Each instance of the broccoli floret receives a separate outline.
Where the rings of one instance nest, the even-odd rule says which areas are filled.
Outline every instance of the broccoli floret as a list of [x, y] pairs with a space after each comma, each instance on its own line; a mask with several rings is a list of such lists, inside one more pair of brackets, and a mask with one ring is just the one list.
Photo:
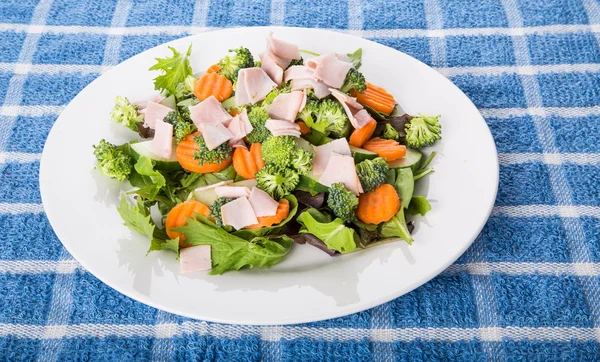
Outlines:
[[398, 141], [399, 139], [399, 134], [395, 128], [390, 124], [389, 123], [385, 125], [384, 133], [383, 131], [382, 138], [385, 139]]
[[248, 117], [253, 129], [246, 137], [246, 140], [250, 143], [262, 143], [271, 136], [271, 132], [265, 127], [266, 121], [270, 118], [265, 108], [258, 106], [253, 106], [248, 113]]
[[110, 117], [112, 121], [119, 123], [128, 128], [138, 133], [138, 129], [136, 123], [143, 121], [143, 117], [138, 114], [138, 106], [132, 103], [125, 97], [117, 96], [115, 100], [115, 104], [113, 108], [110, 113]]
[[263, 142], [261, 149], [264, 161], [268, 164], [272, 164], [278, 167], [285, 167], [290, 164], [295, 154], [296, 143], [294, 137], [290, 136], [272, 136]]
[[441, 126], [439, 122], [439, 116], [422, 116], [413, 118], [405, 125], [407, 147], [418, 148], [431, 145], [436, 141], [441, 139]]
[[362, 73], [353, 68], [348, 71], [344, 83], [340, 89], [340, 91], [347, 93], [352, 89], [360, 93], [366, 89], [365, 79]]
[[329, 193], [327, 200], [327, 205], [336, 216], [340, 218], [345, 222], [352, 222], [356, 220], [355, 212], [359, 202], [358, 197], [352, 192], [346, 189], [343, 183], [335, 183], [330, 186]]
[[228, 143], [224, 143], [212, 150], [209, 150], [202, 135], [193, 137], [195, 142], [195, 143], [199, 149], [194, 152], [194, 159], [199, 161], [199, 165], [206, 163], [217, 163], [219, 164], [231, 157], [232, 148]]
[[337, 100], [329, 99], [324, 99], [319, 105], [315, 124], [311, 127], [323, 133], [332, 135], [337, 138], [346, 137], [350, 130], [350, 123], [345, 111], [342, 106]]
[[109, 177], [116, 179], [121, 182], [125, 181], [128, 177], [132, 170], [132, 158], [119, 149], [114, 145], [102, 139], [98, 145], [98, 146], [94, 146], [94, 155], [97, 159], [97, 166], [101, 173]]
[[386, 182], [387, 174], [389, 170], [389, 167], [385, 159], [379, 157], [372, 160], [366, 160], [356, 164], [356, 171], [362, 186], [365, 192], [369, 192], [377, 188], [382, 184]]
[[267, 164], [257, 172], [256, 176], [257, 186], [260, 189], [268, 193], [272, 198], [279, 199], [284, 197], [287, 195], [292, 193], [299, 182], [299, 175], [295, 170], [288, 168], [280, 168], [273, 165]]
[[243, 47], [228, 50], [231, 52], [235, 52], [235, 56], [231, 57], [227, 56], [220, 60], [218, 64], [220, 68], [218, 73], [223, 75], [231, 81], [234, 82], [237, 80], [238, 73], [240, 69], [254, 67], [255, 63], [253, 57], [251, 53], [247, 48]]
[[222, 227], [223, 225], [222, 217], [221, 212], [221, 207], [226, 204], [236, 199], [232, 198], [222, 197], [218, 197], [210, 207], [210, 211], [209, 216], [215, 220], [215, 224], [219, 227]]
[[314, 119], [315, 115], [318, 110], [318, 102], [317, 102], [313, 100], [307, 99], [307, 101], [304, 108], [297, 115], [297, 119], [299, 119], [306, 123], [307, 125], [308, 126], [312, 128], [314, 124]]
[[288, 68], [292, 66], [304, 65], [304, 61], [302, 57], [299, 59], [293, 59], [288, 66]]
[[[185, 120], [185, 118], [180, 115], [177, 111], [172, 111], [166, 115], [163, 122], [169, 123], [173, 125], [173, 133], [177, 140], [178, 143], [188, 135], [196, 132], [196, 128], [194, 124]], [[189, 109], [188, 111], [188, 117], [189, 115]]]
[[313, 163], [313, 154], [303, 149], [298, 149], [293, 157], [291, 162], [291, 166], [301, 175], [308, 175], [312, 171]]

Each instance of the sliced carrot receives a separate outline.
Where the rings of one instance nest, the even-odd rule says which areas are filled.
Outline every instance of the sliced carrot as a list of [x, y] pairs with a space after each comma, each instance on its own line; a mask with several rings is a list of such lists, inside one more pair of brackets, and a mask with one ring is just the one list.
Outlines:
[[368, 106], [375, 110], [386, 114], [390, 114], [393, 110], [395, 106], [396, 102], [393, 96], [387, 92], [384, 88], [376, 86], [370, 83], [366, 83], [366, 88], [363, 92], [356, 94], [352, 94], [357, 97], [357, 100], [360, 104]]
[[375, 130], [377, 124], [375, 120], [371, 119], [363, 128], [359, 129], [355, 129], [352, 133], [349, 140], [349, 145], [356, 147], [362, 147], [364, 143], [368, 141], [372, 136]]
[[379, 138], [374, 138], [363, 144], [362, 148], [369, 151], [377, 153], [379, 156], [384, 158], [388, 161], [393, 161], [405, 157], [406, 153], [406, 146], [400, 145], [397, 141], [391, 140], [387, 140]]
[[190, 200], [183, 203], [176, 205], [167, 215], [165, 222], [166, 234], [172, 239], [179, 237], [179, 243], [181, 247], [191, 246], [183, 242], [186, 240], [185, 235], [172, 229], [187, 225], [187, 221], [186, 218], [192, 218], [194, 214], [203, 215], [208, 217], [210, 210], [205, 204], [195, 200]]
[[262, 159], [261, 144], [259, 143], [253, 143], [249, 150], [244, 147], [239, 147], [234, 151], [233, 158], [233, 165], [235, 170], [238, 174], [246, 179], [254, 179], [257, 172], [265, 165], [265, 161]]
[[176, 152], [176, 156], [178, 161], [183, 168], [189, 171], [197, 173], [206, 173], [217, 172], [222, 170], [229, 166], [232, 162], [231, 158], [229, 158], [220, 163], [204, 163], [200, 165], [198, 160], [194, 159], [194, 153], [199, 149], [194, 140], [194, 137], [201, 136], [200, 131], [187, 136], [177, 145]]
[[229, 113], [232, 117], [234, 117], [239, 114], [238, 110], [236, 108], [233, 108], [227, 112]]
[[310, 129], [306, 124], [305, 122], [299, 121], [295, 123], [300, 127], [300, 131], [302, 135], [310, 133], [311, 130]]
[[220, 66], [218, 64], [214, 64], [207, 68], [206, 74], [207, 73], [215, 73], [219, 71], [220, 70]]
[[225, 76], [215, 73], [205, 73], [204, 75], [197, 79], [194, 88], [194, 94], [200, 102], [213, 95], [220, 103], [230, 97], [232, 93], [232, 83]]
[[382, 184], [381, 186], [370, 192], [359, 195], [359, 204], [356, 213], [357, 217], [362, 221], [368, 224], [378, 224], [390, 220], [399, 211], [400, 203], [397, 192], [393, 186], [388, 184]]
[[257, 217], [258, 224], [251, 225], [246, 227], [246, 229], [255, 229], [263, 227], [269, 227], [279, 223], [286, 219], [289, 214], [289, 201], [286, 199], [280, 199], [278, 207], [276, 211], [276, 215], [272, 216]]

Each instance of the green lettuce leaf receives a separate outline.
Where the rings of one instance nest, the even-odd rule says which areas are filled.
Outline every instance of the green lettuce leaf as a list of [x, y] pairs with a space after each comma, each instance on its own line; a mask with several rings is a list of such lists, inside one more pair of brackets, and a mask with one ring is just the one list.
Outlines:
[[412, 215], [420, 214], [421, 216], [425, 216], [427, 212], [431, 210], [432, 209], [430, 204], [425, 197], [421, 196], [413, 196], [409, 205], [407, 212], [408, 213]]
[[296, 221], [302, 225], [300, 233], [310, 233], [314, 235], [325, 243], [329, 249], [335, 250], [341, 252], [349, 252], [355, 249], [359, 241], [359, 237], [353, 229], [345, 226], [341, 218], [337, 218], [332, 221], [330, 215], [321, 212], [313, 208], [310, 208], [303, 212], [297, 217]]
[[354, 66], [354, 68], [358, 70], [360, 67], [362, 63], [361, 64], [362, 54], [362, 48], [358, 48], [355, 52], [346, 54], [347, 55]]
[[129, 180], [132, 185], [140, 188], [132, 192], [137, 194], [152, 201], [163, 187], [166, 185], [166, 178], [158, 171], [154, 170], [154, 161], [145, 156], [140, 156], [134, 167], [135, 172]]
[[117, 208], [117, 210], [124, 222], [125, 226], [136, 232], [146, 236], [152, 240], [153, 237], [155, 227], [156, 227], [150, 216], [148, 209], [144, 205], [140, 198], [137, 199], [135, 205], [130, 204], [126, 199], [125, 195], [121, 196], [120, 204]]
[[152, 238], [150, 248], [148, 249], [147, 254], [153, 251], [164, 250], [168, 250], [176, 252], [179, 259], [180, 246], [179, 245], [179, 236], [175, 239], [169, 239], [163, 240], [155, 238]]
[[211, 245], [212, 268], [210, 275], [221, 274], [227, 271], [240, 269], [245, 266], [269, 267], [281, 261], [290, 251], [292, 239], [286, 236], [265, 236], [252, 238], [248, 241], [226, 232], [202, 215], [197, 215], [195, 219], [187, 219], [188, 225], [172, 229], [182, 233], [186, 236], [186, 243], [193, 245]]
[[395, 181], [394, 186], [398, 194], [402, 207], [408, 208], [413, 194], [414, 188], [414, 184], [413, 175], [412, 171], [410, 167], [406, 167], [397, 169], [397, 176]]
[[401, 207], [397, 214], [388, 221], [384, 223], [380, 226], [380, 235], [384, 237], [399, 237], [406, 241], [410, 245], [412, 245], [413, 239], [407, 227], [404, 213], [404, 209], [405, 208]]
[[157, 63], [148, 70], [158, 70], [163, 73], [154, 79], [154, 85], [156, 90], [163, 91], [168, 95], [175, 94], [178, 84], [184, 82], [187, 77], [192, 75], [192, 69], [188, 58], [191, 54], [192, 46], [191, 43], [187, 51], [184, 56], [172, 47], [168, 47], [173, 52], [173, 57], [160, 58], [156, 58]]

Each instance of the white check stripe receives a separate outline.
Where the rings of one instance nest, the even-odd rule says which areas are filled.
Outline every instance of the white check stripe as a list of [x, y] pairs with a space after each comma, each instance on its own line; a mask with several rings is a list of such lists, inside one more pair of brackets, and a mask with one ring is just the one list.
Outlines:
[[[559, 34], [585, 32], [600, 33], [600, 24], [579, 24], [575, 25], [554, 25], [523, 27], [503, 27], [436, 29], [432, 30], [424, 29], [401, 29], [359, 30], [330, 28], [322, 28], [368, 38], [394, 38], [425, 37], [430, 36], [437, 37], [460, 36], [498, 35], [517, 36], [535, 34]], [[161, 34], [178, 35], [192, 34], [223, 29], [222, 27], [192, 26], [148, 26], [126, 27], [74, 26], [50, 25], [41, 25], [31, 26], [24, 24], [0, 23], [0, 31], [8, 31], [34, 33], [47, 33], [56, 34], [60, 33], [71, 34], [105, 34], [128, 35], [157, 35]]]
[[495, 206], [492, 211], [491, 216], [498, 216], [502, 215], [512, 217], [540, 217], [557, 216], [566, 218], [591, 217], [600, 218], [600, 206], [578, 206], [556, 205], [521, 205], [517, 206]]
[[33, 213], [35, 214], [44, 212], [43, 205], [35, 203], [0, 203], [0, 214], [14, 214]]
[[0, 153], [0, 164], [5, 163], [27, 163], [39, 161], [41, 158], [42, 153], [31, 153], [9, 152], [4, 153]]
[[[468, 341], [476, 339], [499, 342], [504, 338], [511, 340], [519, 340], [538, 341], [549, 340], [561, 342], [567, 342], [571, 340], [586, 341], [594, 341], [600, 330], [595, 328], [567, 327], [498, 327], [476, 328], [407, 328], [385, 329], [307, 327], [294, 326], [274, 327], [280, 329], [284, 340], [289, 340], [305, 338], [330, 342], [335, 341], [359, 341], [365, 339], [374, 342], [384, 343], [399, 342], [409, 342], [417, 339], [433, 341]], [[104, 338], [110, 336], [129, 338], [134, 337], [155, 337], [155, 325], [99, 324], [56, 325], [48, 328], [60, 331], [53, 333], [45, 334], [45, 327], [38, 325], [10, 324], [0, 324], [0, 336], [13, 336], [19, 338], [41, 339], [61, 335], [63, 331], [66, 338], [83, 337]], [[180, 324], [163, 325], [166, 331], [160, 338], [170, 338], [189, 334], [208, 335], [215, 337], [238, 338], [250, 335], [258, 336], [267, 341], [279, 342], [279, 339], [267, 339], [273, 336], [268, 333], [262, 334], [263, 327], [252, 326], [217, 324], [209, 324], [205, 322], [184, 322]]]
[[23, 105], [12, 105], [6, 106], [5, 104], [0, 111], [0, 116], [9, 116], [13, 117], [22, 116], [31, 116], [56, 115], [60, 114], [67, 106], [57, 106], [39, 105], [35, 106]]

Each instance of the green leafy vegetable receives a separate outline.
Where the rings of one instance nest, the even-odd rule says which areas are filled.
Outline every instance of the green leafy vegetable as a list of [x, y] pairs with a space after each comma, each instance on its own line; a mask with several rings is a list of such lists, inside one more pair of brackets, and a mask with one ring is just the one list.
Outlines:
[[427, 168], [427, 167], [431, 162], [435, 156], [437, 152], [432, 152], [425, 160], [420, 163], [419, 169], [415, 172], [414, 177], [415, 181], [429, 174], [434, 172], [434, 168]]
[[251, 238], [250, 242], [229, 233], [218, 227], [204, 216], [199, 215], [194, 219], [187, 219], [188, 224], [179, 228], [175, 228], [172, 230], [183, 233], [186, 237], [186, 243], [193, 245], [211, 245], [212, 268], [210, 275], [221, 274], [227, 271], [240, 269], [245, 266], [269, 267], [281, 261], [290, 251], [292, 239], [286, 236], [267, 236]]
[[140, 156], [134, 167], [137, 174], [142, 177], [143, 183], [145, 185], [132, 192], [153, 201], [159, 192], [166, 184], [166, 178], [158, 171], [154, 170], [155, 162], [145, 156]]
[[349, 58], [353, 65], [355, 69], [359, 69], [362, 63], [361, 64], [362, 54], [362, 48], [358, 48], [355, 52], [346, 54]]
[[296, 190], [308, 192], [313, 196], [314, 196], [320, 193], [328, 193], [330, 188], [326, 186], [319, 183], [311, 177], [303, 175], [300, 175], [298, 185], [297, 183]]
[[397, 176], [394, 185], [403, 208], [408, 208], [413, 194], [414, 188], [414, 183], [412, 171], [410, 167], [397, 169]]
[[163, 240], [152, 238], [150, 247], [147, 252], [148, 253], [154, 251], [165, 250], [169, 250], [175, 252], [179, 256], [180, 249], [179, 240], [179, 236], [175, 239], [169, 239]]
[[168, 47], [173, 52], [173, 57], [160, 58], [156, 58], [157, 63], [148, 70], [155, 70], [162, 71], [162, 75], [157, 76], [154, 80], [155, 89], [164, 92], [168, 95], [175, 94], [177, 89], [177, 84], [184, 82], [187, 77], [192, 75], [192, 69], [190, 65], [188, 57], [191, 55], [192, 46], [191, 43], [186, 53], [182, 55], [182, 54], [172, 47]]
[[137, 198], [135, 205], [130, 204], [127, 200], [125, 195], [121, 195], [120, 203], [117, 210], [124, 222], [125, 226], [138, 233], [146, 236], [152, 240], [153, 237], [155, 225], [150, 216], [149, 210], [145, 207], [141, 198]]
[[300, 233], [309, 233], [314, 235], [325, 243], [329, 249], [335, 250], [341, 252], [349, 252], [355, 249], [359, 241], [359, 237], [353, 229], [345, 226], [343, 220], [338, 218], [332, 221], [330, 216], [315, 209], [309, 208], [298, 216], [296, 221], [302, 225]]
[[406, 241], [410, 245], [412, 245], [413, 239], [407, 227], [404, 213], [404, 209], [405, 208], [401, 207], [396, 215], [391, 219], [380, 226], [380, 235], [384, 237], [399, 237]]
[[431, 210], [432, 209], [430, 204], [425, 197], [421, 196], [413, 196], [409, 205], [407, 212], [412, 215], [420, 214], [421, 216], [425, 216], [427, 212]]

